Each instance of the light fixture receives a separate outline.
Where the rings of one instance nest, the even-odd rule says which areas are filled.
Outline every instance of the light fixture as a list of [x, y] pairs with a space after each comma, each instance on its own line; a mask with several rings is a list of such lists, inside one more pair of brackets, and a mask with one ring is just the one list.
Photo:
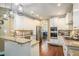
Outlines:
[[23, 12], [23, 8], [20, 4], [18, 7], [18, 11], [21, 12]]
[[57, 6], [60, 7], [61, 5], [61, 3], [58, 3]]
[[8, 14], [4, 14], [3, 17], [4, 20], [8, 20], [9, 19], [9, 15]]
[[23, 8], [22, 4], [18, 3], [14, 3], [15, 6], [17, 11], [19, 12], [23, 12]]
[[[6, 12], [4, 15], [3, 13], [3, 19], [6, 20], [8, 19], [8, 16]], [[6, 5], [5, 3], [5, 7], [6, 9]]]
[[9, 11], [9, 17], [14, 18], [14, 15], [13, 11]]
[[16, 4], [16, 6], [20, 4], [18, 3], [14, 3], [15, 6]]
[[3, 17], [4, 18], [6, 19], [8, 17], [7, 14], [4, 14]]
[[31, 14], [34, 14], [34, 11], [31, 11]]
[[10, 15], [13, 15], [13, 11], [10, 11]]
[[39, 17], [38, 13], [36, 16]]

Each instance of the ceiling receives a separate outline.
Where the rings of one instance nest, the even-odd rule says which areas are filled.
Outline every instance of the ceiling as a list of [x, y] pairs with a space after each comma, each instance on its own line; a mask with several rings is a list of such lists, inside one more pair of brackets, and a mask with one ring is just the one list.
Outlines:
[[[31, 17], [42, 19], [49, 19], [50, 17], [57, 16], [62, 16], [66, 14], [68, 12], [72, 10], [73, 6], [73, 4], [69, 3], [65, 3], [61, 4], [60, 8], [59, 6], [58, 8], [57, 3], [24, 3], [22, 4], [21, 4], [23, 8], [23, 12], [27, 15]], [[13, 8], [11, 9], [16, 10], [17, 8], [18, 7], [14, 4], [6, 3], [7, 4], [1, 3], [0, 2], [0, 7], [8, 8], [10, 9]], [[0, 14], [3, 10], [0, 8]], [[2, 11], [1, 12], [1, 10], [2, 10]], [[5, 10], [4, 9], [4, 11], [5, 11]]]

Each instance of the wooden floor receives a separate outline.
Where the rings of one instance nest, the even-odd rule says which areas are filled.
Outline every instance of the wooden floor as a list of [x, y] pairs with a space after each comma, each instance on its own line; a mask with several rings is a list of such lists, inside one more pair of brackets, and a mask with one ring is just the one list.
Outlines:
[[59, 46], [48, 44], [48, 48], [46, 49], [45, 50], [46, 46], [41, 46], [44, 44], [40, 44], [40, 49], [39, 47], [40, 51], [40, 56], [63, 56], [64, 54], [63, 55], [63, 50], [62, 46]]

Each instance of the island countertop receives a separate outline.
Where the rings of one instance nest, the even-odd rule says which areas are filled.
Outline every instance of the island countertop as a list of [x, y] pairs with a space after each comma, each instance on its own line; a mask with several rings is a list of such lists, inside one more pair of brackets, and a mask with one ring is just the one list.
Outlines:
[[72, 40], [69, 38], [64, 38], [64, 41], [67, 46], [79, 47], [79, 41], [77, 40]]
[[68, 46], [79, 47], [79, 41], [71, 40], [65, 40], [66, 45]]
[[23, 44], [27, 43], [31, 41], [30, 39], [20, 38], [13, 37], [7, 36], [0, 36], [1, 39], [8, 40], [14, 42], [21, 44]]
[[40, 41], [33, 40], [31, 42], [31, 46], [33, 46], [40, 43], [38, 42]]
[[0, 36], [1, 39], [12, 41], [20, 44], [24, 44], [30, 42], [31, 42], [31, 46], [33, 46], [39, 43], [40, 42], [33, 39], [30, 39], [20, 38], [7, 36]]
[[71, 40], [70, 38], [66, 38], [62, 36], [61, 36], [59, 37], [57, 38], [59, 39], [51, 39], [50, 43], [51, 42], [53, 44], [58, 45], [62, 45], [62, 47], [64, 43], [67, 47], [68, 46], [79, 47], [79, 40]]

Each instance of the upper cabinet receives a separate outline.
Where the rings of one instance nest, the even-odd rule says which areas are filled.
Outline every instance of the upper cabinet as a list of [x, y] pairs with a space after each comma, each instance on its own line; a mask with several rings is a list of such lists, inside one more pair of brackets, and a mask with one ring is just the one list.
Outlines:
[[50, 27], [57, 27], [57, 20], [56, 22], [57, 18], [58, 17], [54, 17], [50, 19]]
[[72, 12], [68, 12], [65, 17], [54, 17], [50, 19], [50, 27], [57, 27], [59, 31], [60, 30], [71, 30], [72, 29], [73, 21], [72, 17], [73, 18], [72, 16]]
[[72, 30], [73, 28], [73, 11], [71, 10], [72, 11], [67, 13], [65, 19], [66, 17], [66, 25], [68, 28], [68, 30]]
[[16, 30], [20, 29], [18, 30], [36, 30], [36, 26], [40, 26], [40, 21], [39, 20], [35, 20], [28, 17], [23, 16], [15, 15], [14, 22], [14, 29]]
[[73, 29], [79, 29], [79, 4], [75, 3], [77, 4], [73, 4]]

